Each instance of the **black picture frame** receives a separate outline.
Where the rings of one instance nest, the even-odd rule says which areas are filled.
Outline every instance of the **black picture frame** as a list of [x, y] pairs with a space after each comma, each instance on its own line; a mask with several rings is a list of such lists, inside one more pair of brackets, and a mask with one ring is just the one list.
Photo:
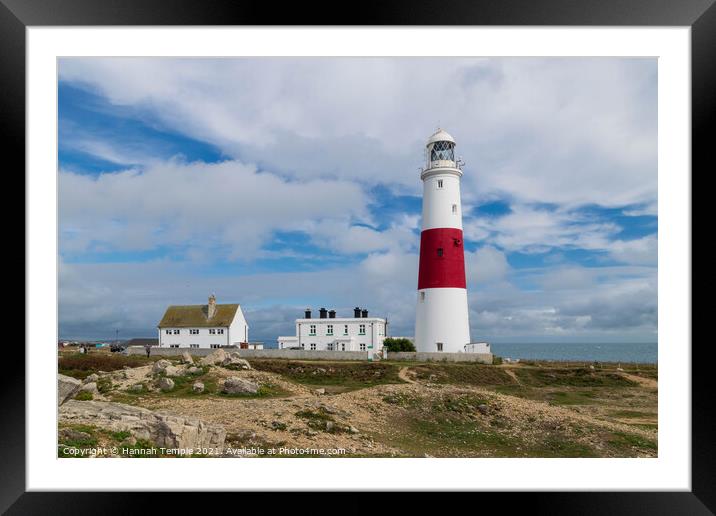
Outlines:
[[[275, 4], [271, 2], [216, 0], [0, 0], [0, 124], [5, 158], [12, 156], [17, 169], [25, 169], [25, 31], [28, 26], [145, 25], [533, 25], [576, 26], [691, 26], [692, 74], [692, 169], [700, 169], [703, 174], [716, 169], [709, 139], [716, 126], [716, 9], [713, 0], [419, 0], [366, 1], [349, 4], [322, 1]], [[509, 497], [510, 508], [528, 506], [531, 513], [566, 514], [712, 514], [716, 509], [716, 446], [716, 415], [710, 393], [707, 346], [692, 348], [692, 488], [691, 492], [529, 493], [494, 494], [480, 493], [482, 508], [499, 495], [501, 504]], [[133, 493], [130, 506], [124, 493], [27, 493], [25, 486], [25, 379], [23, 362], [2, 373], [3, 416], [0, 420], [0, 436], [4, 453], [0, 461], [0, 509], [11, 514], [92, 514], [133, 513], [145, 499], [147, 494]], [[164, 511], [186, 512], [193, 497], [187, 494], [161, 494]], [[25, 270], [24, 254], [16, 252], [10, 261]]]

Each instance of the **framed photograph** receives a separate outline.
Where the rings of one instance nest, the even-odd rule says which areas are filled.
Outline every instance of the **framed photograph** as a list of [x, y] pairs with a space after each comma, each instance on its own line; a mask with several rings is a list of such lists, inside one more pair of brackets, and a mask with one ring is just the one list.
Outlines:
[[520, 2], [431, 5], [390, 1], [347, 18], [328, 5], [275, 10], [266, 5], [188, 2], [179, 11], [167, 2], [113, 4], [1, 0], [3, 113], [9, 152], [26, 172], [26, 322], [25, 375], [8, 372], [3, 426], [2, 507], [12, 513], [44, 513], [71, 504], [72, 513], [96, 513], [96, 502], [122, 509], [112, 491], [528, 491], [531, 509], [547, 513], [710, 514], [715, 506], [713, 424], [702, 348], [691, 346], [691, 168], [714, 168], [705, 139], [714, 118], [716, 8], [706, 1], [665, 6], [658, 2], [540, 2], [528, 9]]

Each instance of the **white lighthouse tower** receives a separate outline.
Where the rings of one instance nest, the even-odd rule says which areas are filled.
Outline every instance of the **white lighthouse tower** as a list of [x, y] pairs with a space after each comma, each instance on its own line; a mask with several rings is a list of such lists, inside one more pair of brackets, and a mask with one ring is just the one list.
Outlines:
[[460, 193], [460, 181], [463, 174], [460, 163], [454, 156], [455, 142], [451, 135], [439, 128], [426, 142], [426, 165], [421, 174], [423, 185], [423, 203], [415, 335], [416, 350], [420, 352], [463, 352], [470, 340]]

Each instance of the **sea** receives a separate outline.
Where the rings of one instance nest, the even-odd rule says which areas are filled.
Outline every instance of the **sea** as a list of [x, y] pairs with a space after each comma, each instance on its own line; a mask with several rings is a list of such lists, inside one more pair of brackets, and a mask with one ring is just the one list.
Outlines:
[[579, 361], [592, 362], [618, 362], [657, 363], [658, 350], [657, 342], [652, 343], [491, 343], [491, 349], [492, 353], [504, 358], [531, 360]]

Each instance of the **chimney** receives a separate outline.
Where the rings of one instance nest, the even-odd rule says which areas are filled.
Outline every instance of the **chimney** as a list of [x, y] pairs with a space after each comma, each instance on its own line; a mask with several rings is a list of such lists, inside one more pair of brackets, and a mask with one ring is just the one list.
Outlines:
[[368, 316], [368, 311], [367, 309], [363, 309], [362, 312], [362, 318], [367, 318]]
[[319, 313], [319, 315], [320, 319], [324, 319], [327, 318], [327, 312], [326, 308], [320, 308]]
[[305, 318], [307, 319], [311, 319], [311, 309], [309, 308], [308, 307], [305, 311]]
[[335, 319], [336, 315], [336, 311], [334, 310], [330, 310], [329, 313], [329, 318], [331, 319]]
[[208, 301], [208, 307], [207, 318], [210, 319], [214, 317], [216, 313], [216, 298], [214, 294], [213, 294], [209, 296]]
[[359, 307], [355, 307], [354, 310], [354, 318], [360, 318], [361, 316], [361, 310]]

